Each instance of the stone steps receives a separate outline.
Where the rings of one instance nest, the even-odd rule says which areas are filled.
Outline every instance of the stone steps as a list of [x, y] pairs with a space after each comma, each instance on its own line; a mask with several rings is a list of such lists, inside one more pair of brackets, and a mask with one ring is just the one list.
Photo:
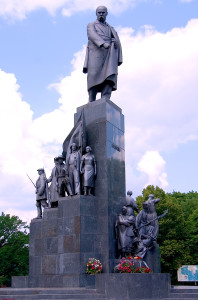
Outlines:
[[198, 287], [196, 286], [173, 286], [170, 290], [169, 298], [165, 298], [168, 300], [177, 300], [175, 299], [182, 300], [193, 300], [198, 299]]
[[[54, 299], [63, 300], [65, 299], [70, 300], [90, 300], [109, 300], [105, 295], [96, 291], [96, 289], [88, 288], [0, 288], [0, 300], [35, 300], [33, 299], [46, 300]], [[198, 299], [198, 287], [191, 287], [177, 286], [171, 288], [170, 291], [169, 297], [161, 299], [159, 300], [193, 300]], [[119, 300], [125, 300], [124, 298]], [[146, 300], [150, 300], [152, 299], [144, 299]], [[139, 299], [133, 299], [136, 300], [141, 300]]]
[[52, 288], [18, 288], [1, 288], [0, 291], [0, 300], [32, 300], [36, 299], [43, 300], [57, 299], [61, 300], [65, 299], [70, 300], [79, 300], [83, 299], [98, 300], [107, 300], [107, 299], [104, 294], [97, 293], [95, 289], [77, 288], [56, 288], [58, 289]]

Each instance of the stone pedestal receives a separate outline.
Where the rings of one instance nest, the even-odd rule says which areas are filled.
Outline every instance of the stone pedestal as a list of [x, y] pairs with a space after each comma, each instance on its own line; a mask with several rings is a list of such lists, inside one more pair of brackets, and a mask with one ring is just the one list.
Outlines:
[[83, 109], [87, 136], [87, 145], [90, 145], [96, 158], [97, 168], [97, 176], [95, 186], [95, 196], [78, 196], [59, 198], [58, 204], [58, 208], [49, 209], [45, 209], [43, 219], [39, 220], [36, 219], [32, 220], [30, 228], [30, 258], [29, 279], [28, 283], [30, 287], [44, 287], [79, 286], [90, 285], [94, 283], [91, 277], [86, 275], [86, 264], [89, 258], [93, 257], [101, 260], [103, 267], [105, 273], [113, 272], [114, 260], [116, 253], [115, 231], [114, 228], [117, 215], [120, 211], [123, 202], [125, 198], [125, 162], [124, 139], [124, 117], [120, 108], [110, 101], [99, 100], [78, 108], [74, 118], [74, 123], [76, 123]]
[[91, 278], [85, 274], [86, 270], [86, 264], [90, 256], [101, 259], [101, 253], [100, 244], [98, 240], [98, 228], [96, 215], [96, 211], [98, 199], [93, 196], [76, 196], [74, 197], [67, 197], [59, 199], [59, 204], [58, 208], [49, 209], [45, 209], [42, 220], [32, 220], [30, 227], [30, 248], [29, 271], [29, 287], [75, 287], [93, 284]]
[[97, 167], [97, 174], [95, 190], [95, 194], [98, 200], [98, 204], [96, 213], [98, 225], [98, 243], [100, 246], [102, 263], [104, 267], [104, 272], [113, 272], [114, 259], [117, 255], [116, 251], [115, 230], [115, 221], [117, 216], [120, 212], [125, 198], [125, 157], [124, 134], [124, 117], [122, 113], [122, 110], [111, 101], [106, 101], [101, 99], [87, 104], [78, 108], [73, 121], [76, 123], [83, 109], [87, 134], [87, 144], [91, 146], [96, 159]]

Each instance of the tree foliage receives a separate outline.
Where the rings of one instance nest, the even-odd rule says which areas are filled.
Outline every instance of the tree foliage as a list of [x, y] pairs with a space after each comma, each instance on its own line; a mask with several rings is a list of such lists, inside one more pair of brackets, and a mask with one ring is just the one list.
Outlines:
[[3, 283], [3, 285], [9, 286], [11, 282], [11, 276], [28, 275], [29, 257], [29, 235], [27, 232], [28, 227], [25, 222], [23, 222], [16, 216], [11, 216], [8, 214], [1, 213], [0, 218], [0, 287]]
[[155, 198], [160, 198], [160, 202], [156, 206], [157, 215], [161, 215], [168, 207], [168, 214], [163, 218], [159, 220], [160, 232], [159, 230], [158, 242], [160, 246], [161, 260], [162, 272], [171, 273], [173, 282], [176, 282], [177, 276], [177, 269], [183, 265], [190, 264], [198, 264], [198, 251], [197, 253], [198, 245], [198, 193], [196, 192], [183, 193], [175, 192], [166, 194], [162, 189], [150, 185], [142, 191], [142, 196], [138, 196], [136, 200], [140, 211], [142, 208], [142, 203], [148, 199], [149, 194], [154, 194]]

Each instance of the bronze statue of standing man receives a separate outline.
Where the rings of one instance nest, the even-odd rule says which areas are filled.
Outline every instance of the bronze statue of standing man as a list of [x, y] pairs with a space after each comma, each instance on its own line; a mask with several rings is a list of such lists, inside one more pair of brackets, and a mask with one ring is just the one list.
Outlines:
[[81, 190], [80, 183], [80, 163], [81, 159], [79, 151], [78, 151], [76, 143], [72, 143], [70, 148], [71, 152], [68, 156], [67, 160], [66, 161], [66, 168], [69, 176], [69, 180], [71, 187], [72, 195], [80, 195], [80, 188]]
[[37, 210], [38, 216], [37, 214], [37, 219], [41, 219], [42, 217], [42, 207], [44, 208], [48, 208], [47, 198], [47, 194], [46, 187], [47, 181], [45, 173], [43, 168], [40, 168], [36, 171], [38, 171], [39, 177], [36, 182], [36, 192], [35, 190], [36, 196], [36, 204]]
[[117, 33], [113, 27], [106, 23], [106, 18], [108, 14], [107, 8], [104, 6], [99, 6], [96, 10], [97, 21], [89, 23], [87, 27], [88, 43], [83, 71], [84, 73], [88, 73], [87, 79], [89, 98], [89, 102], [95, 101], [97, 92], [101, 92], [101, 99], [110, 99], [111, 95], [111, 92], [117, 89], [117, 80], [118, 68], [122, 63], [122, 53], [120, 41]]

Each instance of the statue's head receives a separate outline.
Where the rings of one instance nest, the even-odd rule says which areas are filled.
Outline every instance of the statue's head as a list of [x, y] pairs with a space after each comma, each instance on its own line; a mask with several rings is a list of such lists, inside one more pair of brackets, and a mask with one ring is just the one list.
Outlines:
[[54, 162], [56, 165], [58, 161], [58, 157], [54, 157]]
[[133, 193], [130, 189], [128, 192], [127, 190], [127, 195], [132, 196]]
[[76, 143], [72, 143], [71, 146], [71, 150], [74, 151], [78, 148], [77, 147]]
[[127, 211], [127, 207], [125, 206], [123, 206], [121, 210], [122, 215], [126, 215]]
[[149, 197], [149, 199], [152, 199], [150, 200], [154, 199], [154, 195], [152, 194], [150, 194]]
[[86, 153], [88, 153], [92, 151], [91, 147], [89, 146], [87, 146], [86, 149]]
[[66, 159], [61, 155], [60, 154], [57, 158], [56, 156], [56, 162], [60, 163], [64, 163], [62, 162]]
[[149, 206], [147, 201], [145, 202], [143, 202], [143, 207], [144, 211], [148, 212], [148, 210]]
[[44, 174], [44, 169], [42, 168], [38, 168], [40, 169], [37, 169], [38, 174], [41, 175], [43, 172]]
[[98, 6], [96, 10], [96, 12], [97, 20], [103, 23], [106, 21], [106, 18], [108, 14], [107, 7], [103, 6]]

